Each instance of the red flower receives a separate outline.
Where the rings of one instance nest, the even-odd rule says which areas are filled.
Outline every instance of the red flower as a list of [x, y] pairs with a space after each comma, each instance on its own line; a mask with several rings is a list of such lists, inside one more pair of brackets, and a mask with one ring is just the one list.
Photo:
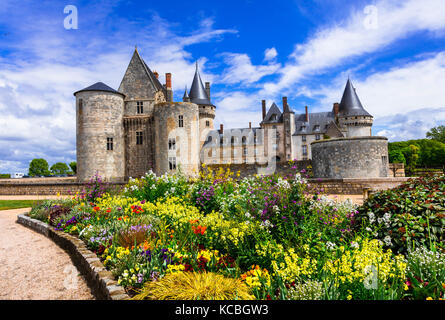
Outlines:
[[271, 300], [271, 296], [269, 294], [266, 296], [266, 300]]

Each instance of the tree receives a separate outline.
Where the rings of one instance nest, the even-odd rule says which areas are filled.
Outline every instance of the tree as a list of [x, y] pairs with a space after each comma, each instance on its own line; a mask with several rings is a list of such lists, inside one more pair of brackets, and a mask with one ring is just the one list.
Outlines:
[[45, 159], [39, 158], [32, 160], [29, 165], [29, 176], [45, 176], [49, 175], [49, 172], [48, 167], [49, 167], [48, 163]]
[[408, 173], [412, 174], [418, 163], [419, 159], [419, 153], [420, 149], [417, 145], [411, 144], [410, 145], [402, 150], [404, 157], [405, 155], [406, 163], [406, 168]]
[[69, 163], [69, 165], [71, 168], [74, 174], [78, 173], [77, 172], [77, 162], [75, 161], [73, 161]]
[[69, 169], [68, 165], [66, 163], [58, 162], [54, 164], [53, 164], [50, 169], [53, 174], [56, 175], [63, 175], [68, 173]]
[[397, 149], [393, 150], [389, 150], [389, 162], [392, 163], [401, 163], [406, 164], [406, 160], [404, 155], [402, 151], [400, 149]]
[[437, 127], [433, 127], [430, 131], [426, 133], [426, 137], [430, 139], [439, 141], [440, 142], [445, 143], [445, 125], [441, 125]]

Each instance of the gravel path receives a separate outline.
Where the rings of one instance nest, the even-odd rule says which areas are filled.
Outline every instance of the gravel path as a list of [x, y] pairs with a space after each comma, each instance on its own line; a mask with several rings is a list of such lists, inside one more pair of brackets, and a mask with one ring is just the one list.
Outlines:
[[35, 300], [82, 300], [95, 299], [86, 283], [73, 264], [68, 254], [52, 241], [44, 236], [16, 223], [17, 215], [31, 210], [29, 209], [19, 209], [0, 211], [0, 299]]

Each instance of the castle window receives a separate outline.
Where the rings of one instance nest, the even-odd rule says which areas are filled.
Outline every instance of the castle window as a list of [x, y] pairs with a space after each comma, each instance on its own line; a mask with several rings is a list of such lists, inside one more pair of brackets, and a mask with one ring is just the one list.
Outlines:
[[278, 145], [277, 144], [273, 144], [273, 146], [272, 144], [273, 150], [277, 150], [278, 149]]
[[301, 126], [300, 129], [300, 131], [302, 131], [306, 130], [306, 126]]
[[136, 132], [136, 144], [138, 145], [142, 145], [143, 143], [143, 132]]
[[170, 157], [168, 158], [169, 164], [169, 169], [172, 170], [176, 170], [176, 157]]
[[243, 137], [242, 138], [242, 144], [245, 145], [246, 144], [246, 140], [247, 140], [245, 136]]
[[319, 125], [315, 125], [314, 127], [314, 131], [319, 131], [320, 130], [320, 126]]
[[108, 136], [107, 141], [107, 150], [111, 150], [112, 152], [113, 148], [113, 138], [109, 138]]
[[302, 146], [302, 151], [304, 156], [307, 156], [307, 146], [305, 145]]
[[382, 164], [385, 166], [387, 163], [387, 157], [385, 156], [380, 157], [382, 158]]
[[236, 149], [234, 150], [233, 151], [233, 155], [235, 158], [238, 154], [238, 153]]
[[178, 118], [178, 125], [179, 127], [183, 127], [184, 126], [183, 121], [183, 115], [179, 115]]
[[316, 140], [320, 140], [320, 134], [316, 134], [315, 137]]
[[306, 137], [304, 134], [302, 137], [302, 142], [306, 142]]
[[275, 129], [278, 127], [275, 125], [273, 125], [272, 128]]
[[206, 123], [206, 127], [209, 127], [210, 125], [210, 121], [207, 120]]
[[247, 156], [247, 147], [243, 147], [243, 155]]
[[172, 138], [168, 140], [168, 144], [169, 150], [176, 150], [175, 146], [176, 142], [176, 139], [174, 138]]
[[137, 101], [137, 112], [138, 114], [142, 114], [143, 112], [143, 102], [141, 101]]

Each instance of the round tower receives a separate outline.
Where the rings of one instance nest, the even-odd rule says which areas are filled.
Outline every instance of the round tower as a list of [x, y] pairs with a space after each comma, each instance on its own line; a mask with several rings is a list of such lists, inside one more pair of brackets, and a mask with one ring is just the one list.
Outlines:
[[198, 68], [198, 64], [196, 63], [195, 73], [191, 88], [189, 93], [185, 92], [183, 98], [183, 102], [191, 102], [199, 106], [199, 134], [200, 148], [202, 147], [207, 137], [210, 130], [213, 130], [214, 126], [213, 122], [215, 117], [215, 106], [211, 103], [210, 94], [210, 83], [208, 82], [205, 83], [205, 88], [202, 82]]
[[337, 116], [339, 127], [344, 133], [346, 137], [351, 137], [372, 136], [372, 132], [371, 128], [373, 123], [373, 116], [366, 111], [362, 105], [350, 80], [348, 79], [338, 111], [338, 116]]
[[187, 175], [193, 175], [198, 173], [200, 164], [199, 155], [200, 150], [199, 137], [200, 128], [199, 111], [198, 105], [188, 102], [165, 102], [154, 105], [154, 112], [155, 150], [155, 173], [159, 175], [166, 173], [170, 173], [180, 171]]
[[124, 105], [124, 95], [101, 82], [98, 83], [74, 93], [76, 100], [76, 120], [77, 158], [77, 177], [78, 181], [83, 182], [88, 180], [97, 173], [106, 181], [123, 181], [125, 176], [125, 161], [123, 119]]

